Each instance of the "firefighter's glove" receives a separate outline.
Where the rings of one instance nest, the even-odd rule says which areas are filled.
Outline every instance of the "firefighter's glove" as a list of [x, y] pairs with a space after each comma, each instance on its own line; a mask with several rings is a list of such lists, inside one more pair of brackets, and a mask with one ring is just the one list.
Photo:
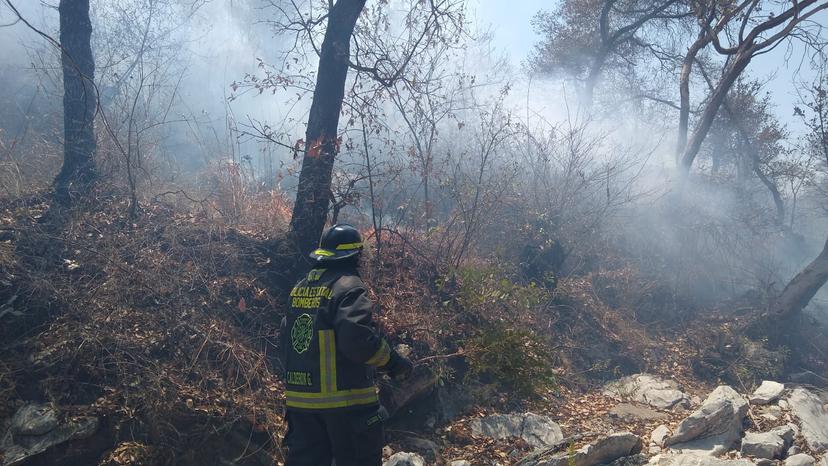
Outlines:
[[408, 378], [412, 373], [414, 366], [412, 362], [407, 358], [395, 352], [393, 352], [389, 361], [385, 368], [387, 371], [390, 377], [396, 380], [402, 380]]

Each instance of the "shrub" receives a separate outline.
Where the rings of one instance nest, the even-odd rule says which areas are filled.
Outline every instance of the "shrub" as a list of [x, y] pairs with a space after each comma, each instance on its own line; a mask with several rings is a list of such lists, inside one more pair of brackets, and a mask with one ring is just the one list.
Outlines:
[[504, 392], [513, 393], [520, 397], [530, 397], [539, 395], [544, 391], [555, 387], [556, 381], [550, 362], [549, 349], [529, 330], [510, 328], [502, 324], [493, 324], [478, 335], [467, 341], [465, 351], [469, 367], [466, 378], [478, 379], [483, 382], [494, 383]]
[[765, 342], [751, 340], [742, 336], [739, 347], [738, 358], [728, 369], [728, 373], [747, 389], [756, 385], [763, 380], [780, 378], [784, 373], [789, 355], [788, 349], [784, 347], [773, 350], [767, 348]]
[[458, 305], [464, 310], [470, 312], [488, 310], [496, 311], [501, 310], [509, 311], [509, 315], [534, 309], [548, 302], [552, 295], [547, 289], [532, 283], [525, 285], [516, 282], [510, 279], [508, 271], [495, 265], [461, 267], [451, 273], [443, 283], [453, 280], [458, 284], [455, 295]]

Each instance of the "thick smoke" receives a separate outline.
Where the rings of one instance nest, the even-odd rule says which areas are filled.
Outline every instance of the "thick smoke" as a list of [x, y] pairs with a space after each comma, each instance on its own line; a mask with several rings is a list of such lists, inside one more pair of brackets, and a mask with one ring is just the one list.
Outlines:
[[[779, 232], [770, 236], [754, 233], [753, 220], [742, 216], [747, 209], [771, 210], [769, 195], [752, 182], [741, 195], [698, 178], [679, 182], [675, 172], [675, 123], [669, 118], [653, 118], [648, 108], [636, 103], [618, 107], [613, 114], [590, 118], [590, 111], [579, 106], [576, 88], [570, 81], [539, 76], [526, 72], [525, 60], [536, 37], [528, 26], [532, 13], [550, 7], [546, 1], [520, 2], [519, 15], [504, 17], [502, 1], [496, 7], [481, 1], [470, 6], [474, 23], [467, 48], [457, 53], [452, 72], [475, 76], [483, 83], [467, 101], [490, 102], [505, 90], [503, 104], [521, 131], [502, 156], [520, 158], [530, 153], [527, 133], [564, 135], [575, 128], [601, 142], [591, 167], [612, 167], [634, 158], [638, 165], [612, 180], [619, 186], [632, 186], [624, 194], [628, 200], [613, 208], [606, 230], [633, 255], [656, 251], [664, 258], [665, 275], [701, 301], [752, 293], [773, 294], [820, 249], [827, 229], [824, 221], [814, 216], [794, 227], [798, 237]], [[275, 34], [270, 21], [275, 13], [266, 1], [215, 0], [206, 2], [165, 39], [176, 46], [175, 66], [178, 89], [172, 108], [178, 122], [170, 124], [164, 144], [182, 173], [196, 172], [211, 163], [231, 159], [240, 164], [245, 159], [256, 176], [272, 183], [279, 168], [294, 164], [292, 152], [288, 148], [262, 142], [244, 134], [258, 121], [278, 130], [280, 141], [289, 145], [302, 137], [311, 95], [292, 89], [261, 92], [248, 87], [234, 88], [232, 83], [244, 83], [247, 76], [263, 77], [268, 65], [281, 66], [293, 42], [289, 36]], [[0, 28], [0, 101], [25, 110], [26, 82], [42, 82], [43, 100], [60, 92], [49, 84], [37, 56], [56, 57], [45, 41], [20, 23]], [[765, 82], [775, 101], [773, 111], [795, 137], [805, 133], [800, 119], [791, 116], [799, 98], [792, 84], [814, 79], [806, 55], [795, 44], [758, 57], [751, 67], [751, 75]], [[474, 111], [457, 111], [457, 117], [440, 128], [443, 155], [473, 150], [458, 125], [481, 117]], [[58, 16], [54, 8], [37, 2], [19, 0], [16, 4], [30, 23], [56, 38]], [[401, 146], [405, 145], [400, 118], [392, 116], [387, 119]], [[343, 154], [343, 165], [361, 163], [361, 151], [352, 148]], [[14, 22], [9, 8], [0, 3], [0, 25]], [[113, 30], [115, 25], [97, 15], [96, 31]], [[411, 199], [401, 199], [388, 208], [395, 213]], [[7, 132], [17, 131], [14, 117], [4, 124]], [[306, 72], [315, 68], [312, 59], [298, 65]], [[414, 198], [422, 194], [409, 185], [404, 192]], [[416, 177], [406, 173], [404, 183], [416, 184]], [[449, 195], [449, 187], [438, 188], [438, 195]], [[564, 145], [563, 139], [550, 138], [551, 143]], [[98, 0], [100, 6], [111, 6], [112, 2]], [[819, 309], [821, 300], [817, 299], [811, 308]]]

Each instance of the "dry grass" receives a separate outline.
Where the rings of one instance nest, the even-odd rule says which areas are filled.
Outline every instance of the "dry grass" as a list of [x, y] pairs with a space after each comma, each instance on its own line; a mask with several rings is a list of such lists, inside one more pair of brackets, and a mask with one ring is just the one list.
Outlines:
[[270, 293], [266, 273], [271, 264], [262, 240], [217, 227], [194, 215], [155, 204], [143, 206], [143, 214], [134, 224], [128, 220], [126, 205], [115, 196], [98, 195], [93, 210], [87, 208], [61, 214], [49, 209], [46, 199], [34, 199], [22, 206], [16, 202], [3, 205], [4, 230], [11, 235], [0, 248], [0, 275], [4, 276], [1, 299], [17, 296], [13, 305], [24, 314], [4, 316], [5, 348], [0, 363], [0, 403], [7, 415], [19, 399], [40, 399], [119, 420], [116, 426], [136, 422], [141, 425], [137, 435], [156, 445], [166, 445], [165, 455], [177, 461], [177, 454], [218, 435], [248, 430], [272, 440], [260, 445], [278, 457], [274, 441], [284, 427], [280, 414], [281, 384], [273, 369], [279, 303]]
[[[131, 222], [124, 194], [98, 192], [93, 201], [70, 212], [58, 212], [45, 197], [33, 196], [0, 202], [0, 311], [0, 338], [0, 418], [6, 418], [25, 400], [53, 401], [69, 415], [93, 414], [108, 420], [102, 429], [108, 440], [93, 460], [101, 464], [210, 464], [220, 455], [242, 456], [246, 465], [281, 459], [277, 440], [283, 432], [281, 384], [276, 363], [277, 330], [283, 311], [283, 299], [277, 293], [284, 284], [277, 225], [286, 225], [289, 206], [282, 194], [240, 192], [232, 220], [219, 213], [226, 207], [188, 200], [184, 193], [171, 194], [142, 205], [140, 218]], [[643, 370], [677, 379], [693, 392], [704, 393], [705, 385], [694, 376], [692, 361], [702, 356], [700, 344], [714, 328], [727, 328], [728, 322], [698, 320], [668, 332], [643, 325], [637, 318], [638, 305], [651, 305], [649, 291], [656, 288], [627, 267], [561, 278], [555, 291], [535, 290], [526, 298], [509, 290], [530, 290], [506, 269], [478, 258], [469, 263], [470, 270], [491, 269], [491, 288], [477, 301], [462, 302], [465, 282], [439, 261], [428, 239], [385, 233], [380, 257], [369, 247], [363, 270], [378, 309], [376, 318], [394, 343], [409, 344], [412, 358], [430, 366], [449, 384], [464, 384], [464, 345], [493, 326], [529, 331], [545, 350], [560, 383], [532, 403], [504, 392], [481, 400], [481, 405], [504, 409], [526, 409], [588, 421], [593, 418], [579, 411], [584, 403], [601, 405], [595, 416], [604, 416], [607, 407], [588, 390], [617, 376]], [[453, 445], [447, 452], [473, 452], [502, 461], [503, 443], [465, 439], [462, 420], [448, 431], [428, 432], [433, 439]]]

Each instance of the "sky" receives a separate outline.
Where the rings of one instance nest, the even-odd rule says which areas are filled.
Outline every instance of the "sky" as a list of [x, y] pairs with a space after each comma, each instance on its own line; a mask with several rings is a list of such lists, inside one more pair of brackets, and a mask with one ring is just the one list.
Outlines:
[[552, 0], [521, 0], [513, 1], [491, 0], [475, 0], [476, 5], [472, 6], [476, 13], [476, 19], [479, 25], [485, 27], [492, 27], [498, 46], [503, 47], [513, 60], [520, 61], [529, 53], [539, 37], [530, 26], [530, 20], [539, 11], [552, 8], [556, 2]]
[[[258, 12], [253, 9], [240, 7], [246, 3], [236, 0], [211, 0], [191, 28], [193, 36], [199, 40], [190, 46], [195, 54], [190, 65], [193, 82], [187, 89], [195, 103], [211, 103], [211, 108], [205, 108], [205, 112], [223, 114], [224, 100], [231, 82], [242, 78], [246, 73], [255, 71], [256, 57], [267, 59], [273, 50], [272, 36], [262, 24], [256, 24]], [[467, 4], [472, 19], [479, 30], [491, 29], [494, 34], [494, 45], [508, 57], [514, 69], [518, 70], [540, 38], [531, 27], [531, 18], [540, 10], [554, 8], [556, 0], [469, 0]], [[767, 82], [766, 89], [772, 94], [776, 116], [795, 132], [802, 130], [799, 120], [793, 118], [793, 108], [798, 98], [794, 89], [794, 82], [813, 79], [805, 73], [792, 78], [793, 70], [783, 68], [796, 65], [784, 63], [785, 48], [780, 48], [773, 52], [758, 58], [749, 68], [752, 76]], [[18, 25], [10, 28], [0, 28], [0, 64], [27, 63], [26, 48], [5, 45], [40, 40]], [[16, 0], [15, 4], [37, 25], [53, 32], [56, 28], [56, 15], [34, 0]], [[281, 118], [273, 99], [244, 99], [234, 103], [233, 108], [241, 115], [252, 113], [262, 118]], [[10, 17], [7, 7], [0, 5], [0, 25]], [[547, 100], [546, 105], [556, 105], [555, 100]]]
[[[480, 27], [491, 27], [495, 35], [495, 41], [509, 56], [513, 64], [517, 65], [527, 58], [540, 37], [532, 28], [530, 22], [532, 17], [539, 11], [553, 9], [558, 2], [554, 0], [517, 0], [513, 1], [491, 0], [474, 0], [473, 8], [477, 22]], [[776, 116], [794, 132], [803, 132], [804, 128], [799, 119], [793, 117], [793, 109], [799, 100], [795, 87], [796, 83], [812, 81], [816, 76], [805, 66], [799, 67], [800, 63], [796, 60], [787, 61], [785, 55], [790, 52], [792, 56], [801, 56], [802, 48], [794, 46], [793, 51], [781, 46], [772, 52], [756, 58], [751, 64], [748, 70], [752, 76], [766, 83], [765, 90], [771, 94]], [[823, 12], [821, 23], [828, 24], [828, 12]]]

